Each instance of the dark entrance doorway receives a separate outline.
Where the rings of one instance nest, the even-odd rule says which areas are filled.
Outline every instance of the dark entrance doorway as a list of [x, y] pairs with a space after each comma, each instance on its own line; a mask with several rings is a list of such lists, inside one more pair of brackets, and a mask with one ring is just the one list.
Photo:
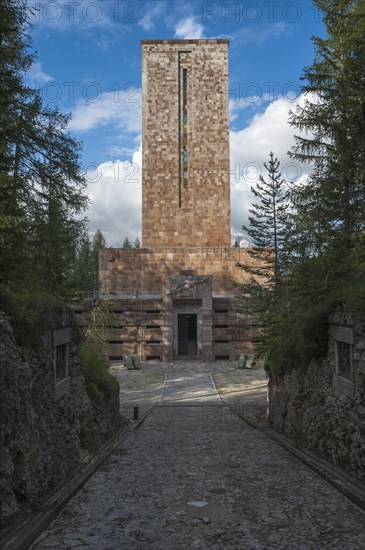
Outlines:
[[178, 314], [178, 355], [197, 355], [197, 314]]

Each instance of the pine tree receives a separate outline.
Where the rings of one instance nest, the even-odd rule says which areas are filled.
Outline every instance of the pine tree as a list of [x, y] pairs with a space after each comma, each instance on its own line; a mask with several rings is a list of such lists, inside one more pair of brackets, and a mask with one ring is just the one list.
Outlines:
[[137, 236], [134, 242], [134, 248], [138, 249], [139, 248], [141, 247], [141, 244], [138, 236]]
[[74, 251], [80, 237], [85, 231], [85, 219], [75, 219], [75, 215], [80, 215], [87, 203], [86, 197], [83, 193], [84, 183], [83, 178], [79, 172], [77, 143], [68, 136], [63, 134], [69, 118], [53, 111], [52, 119], [47, 120], [48, 127], [43, 130], [48, 143], [47, 154], [38, 170], [37, 186], [33, 190], [33, 200], [30, 210], [30, 215], [34, 221], [30, 235], [29, 253], [32, 260], [35, 260], [33, 269], [44, 286], [55, 292], [60, 292], [67, 286], [67, 282], [72, 266]]
[[0, 74], [1, 84], [0, 107], [0, 173], [7, 173], [14, 168], [14, 144], [20, 129], [19, 119], [16, 114], [34, 99], [34, 92], [24, 84], [23, 77], [30, 67], [34, 59], [34, 54], [28, 52], [30, 38], [26, 31], [28, 23], [28, 12], [26, 0], [2, 0], [0, 7], [0, 30], [1, 34], [0, 47]]
[[94, 283], [95, 278], [92, 249], [92, 245], [88, 234], [86, 232], [81, 239], [75, 256], [72, 280], [74, 288], [78, 291], [89, 291], [95, 289]]
[[130, 249], [133, 247], [131, 242], [129, 240], [127, 236], [126, 236], [123, 242], [123, 248]]
[[105, 248], [106, 244], [105, 239], [101, 231], [98, 229], [95, 234], [92, 241], [92, 248], [91, 255], [92, 253], [93, 275], [93, 286], [95, 290], [99, 288], [99, 253], [101, 249]]
[[275, 315], [270, 317], [265, 328], [264, 342], [267, 364], [271, 375], [277, 376], [294, 366], [306, 368], [312, 357], [320, 357], [327, 353], [328, 315], [335, 302], [346, 301], [357, 317], [363, 318], [365, 295], [365, 212], [364, 208], [365, 192], [364, 168], [365, 164], [365, 0], [314, 0], [314, 4], [322, 11], [327, 33], [327, 38], [314, 38], [315, 58], [311, 66], [304, 69], [304, 100], [291, 115], [291, 123], [299, 132], [292, 154], [293, 159], [310, 163], [313, 170], [306, 184], [297, 187], [291, 194], [293, 214], [285, 245], [293, 256], [285, 277], [285, 282], [275, 303]]
[[304, 104], [291, 114], [291, 124], [303, 133], [296, 137], [296, 145], [291, 153], [293, 158], [302, 162], [309, 162], [314, 169], [307, 186], [299, 190], [295, 198], [299, 223], [307, 228], [306, 248], [316, 254], [335, 247], [339, 252], [339, 258], [352, 248], [357, 238], [365, 230], [365, 214], [363, 205], [365, 198], [365, 80], [364, 76], [365, 56], [365, 0], [314, 0], [315, 5], [322, 11], [328, 37], [324, 38], [314, 38], [315, 56], [313, 64], [305, 69], [303, 78], [306, 82], [302, 89], [305, 94]]
[[267, 284], [277, 285], [284, 270], [284, 242], [287, 228], [288, 208], [288, 193], [285, 182], [279, 170], [280, 163], [271, 151], [270, 158], [264, 165], [267, 171], [267, 180], [261, 174], [256, 187], [251, 187], [252, 194], [259, 200], [251, 205], [249, 220], [249, 227], [243, 226], [242, 228], [252, 240], [252, 246], [247, 250], [253, 263], [240, 265], [243, 269], [254, 277], [263, 277]]
[[79, 143], [66, 133], [69, 116], [62, 115], [57, 108], [51, 109], [44, 106], [38, 93], [24, 84], [24, 76], [34, 59], [34, 55], [28, 53], [30, 41], [26, 33], [29, 11], [25, 0], [3, 0], [0, 6], [1, 39], [0, 44], [0, 74], [2, 93], [0, 100], [0, 231], [1, 259], [0, 282], [8, 286], [40, 285], [58, 294], [64, 291], [71, 264], [73, 248], [84, 228], [84, 221], [76, 220], [87, 206], [84, 177], [81, 172]]
[[[315, 38], [315, 58], [311, 66], [304, 70], [304, 83], [305, 102], [291, 116], [291, 124], [305, 134], [296, 137], [296, 144], [292, 152], [292, 157], [303, 162], [311, 163], [313, 171], [307, 184], [298, 188], [292, 197], [296, 213], [293, 218], [293, 238], [290, 245], [293, 255], [297, 260], [297, 266], [293, 272], [291, 284], [297, 295], [302, 295], [303, 310], [308, 309], [311, 302], [329, 310], [333, 301], [350, 300], [353, 307], [361, 309], [363, 302], [362, 282], [365, 278], [365, 263], [358, 260], [365, 257], [364, 239], [365, 223], [365, 79], [364, 75], [365, 57], [365, 0], [315, 0], [315, 4], [322, 10], [327, 32], [327, 38]], [[306, 277], [303, 281], [301, 275], [305, 271]]]
[[0, 281], [10, 281], [21, 265], [24, 254], [24, 236], [29, 232], [29, 221], [26, 215], [25, 208], [27, 196], [24, 190], [24, 186], [16, 174], [16, 153], [15, 144], [20, 131], [20, 122], [18, 114], [21, 106], [31, 102], [32, 92], [23, 82], [23, 75], [30, 67], [34, 57], [26, 48], [30, 37], [26, 34], [27, 16], [27, 9], [25, 0], [4, 0], [0, 5], [0, 82], [1, 86], [0, 103], [0, 249], [1, 253], [0, 264]]

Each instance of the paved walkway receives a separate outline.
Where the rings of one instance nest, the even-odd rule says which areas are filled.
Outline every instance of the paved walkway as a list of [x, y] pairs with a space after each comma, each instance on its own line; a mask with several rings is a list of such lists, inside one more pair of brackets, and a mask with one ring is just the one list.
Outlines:
[[256, 550], [365, 549], [365, 515], [333, 488], [264, 435], [246, 424], [224, 406], [214, 388], [210, 374], [169, 373], [160, 403], [138, 429], [128, 436], [34, 545], [34, 549], [116, 549], [186, 550], [193, 548], [216, 550]]

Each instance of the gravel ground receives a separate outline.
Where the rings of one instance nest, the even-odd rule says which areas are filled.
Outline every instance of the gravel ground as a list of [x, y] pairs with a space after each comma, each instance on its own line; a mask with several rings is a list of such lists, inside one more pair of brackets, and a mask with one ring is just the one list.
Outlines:
[[142, 370], [128, 370], [121, 362], [114, 362], [111, 370], [116, 376], [120, 384], [120, 406], [121, 414], [127, 418], [133, 419], [134, 407], [139, 406], [140, 417], [153, 407], [160, 399], [165, 377], [170, 373], [176, 373], [177, 369], [183, 376], [207, 373], [212, 374], [215, 386], [225, 403], [239, 413], [243, 413], [246, 418], [255, 417], [256, 420], [265, 421], [267, 409], [267, 383], [266, 374], [263, 368], [245, 369], [237, 369], [235, 362], [223, 361], [217, 361], [210, 363], [198, 361], [188, 362], [181, 360], [173, 364], [157, 362], [144, 363]]
[[[210, 371], [218, 372], [219, 368], [196, 362], [190, 366], [184, 363], [164, 367], [163, 372], [166, 378], [161, 398], [152, 401], [157, 405], [138, 429], [130, 433], [66, 507], [60, 515], [33, 545], [32, 549], [131, 549], [174, 550], [196, 548], [218, 550], [254, 550], [317, 549], [348, 550], [365, 548], [365, 515], [341, 494], [262, 433], [242, 421], [225, 406], [215, 389]], [[231, 377], [232, 364], [226, 364], [221, 371]], [[241, 384], [231, 380], [233, 387]]]
[[230, 370], [216, 373], [213, 377], [216, 387], [220, 394], [224, 402], [239, 414], [242, 414], [245, 418], [255, 420], [264, 425], [266, 420], [268, 409], [267, 381], [266, 374], [263, 368], [245, 369], [239, 369], [233, 368]]

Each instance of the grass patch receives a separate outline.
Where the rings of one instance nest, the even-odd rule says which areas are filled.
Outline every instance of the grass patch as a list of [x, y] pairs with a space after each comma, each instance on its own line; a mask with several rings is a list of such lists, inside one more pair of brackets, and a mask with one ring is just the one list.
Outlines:
[[60, 312], [66, 305], [59, 299], [43, 290], [32, 290], [12, 291], [0, 288], [0, 308], [10, 319], [16, 341], [23, 350], [38, 349], [41, 343], [41, 338], [49, 329], [49, 324], [50, 318], [54, 312]]
[[79, 355], [82, 369], [85, 377], [87, 393], [91, 399], [98, 400], [108, 397], [118, 396], [119, 392], [119, 384], [115, 376], [109, 372], [110, 364], [98, 349], [87, 342], [84, 342], [79, 351]]

